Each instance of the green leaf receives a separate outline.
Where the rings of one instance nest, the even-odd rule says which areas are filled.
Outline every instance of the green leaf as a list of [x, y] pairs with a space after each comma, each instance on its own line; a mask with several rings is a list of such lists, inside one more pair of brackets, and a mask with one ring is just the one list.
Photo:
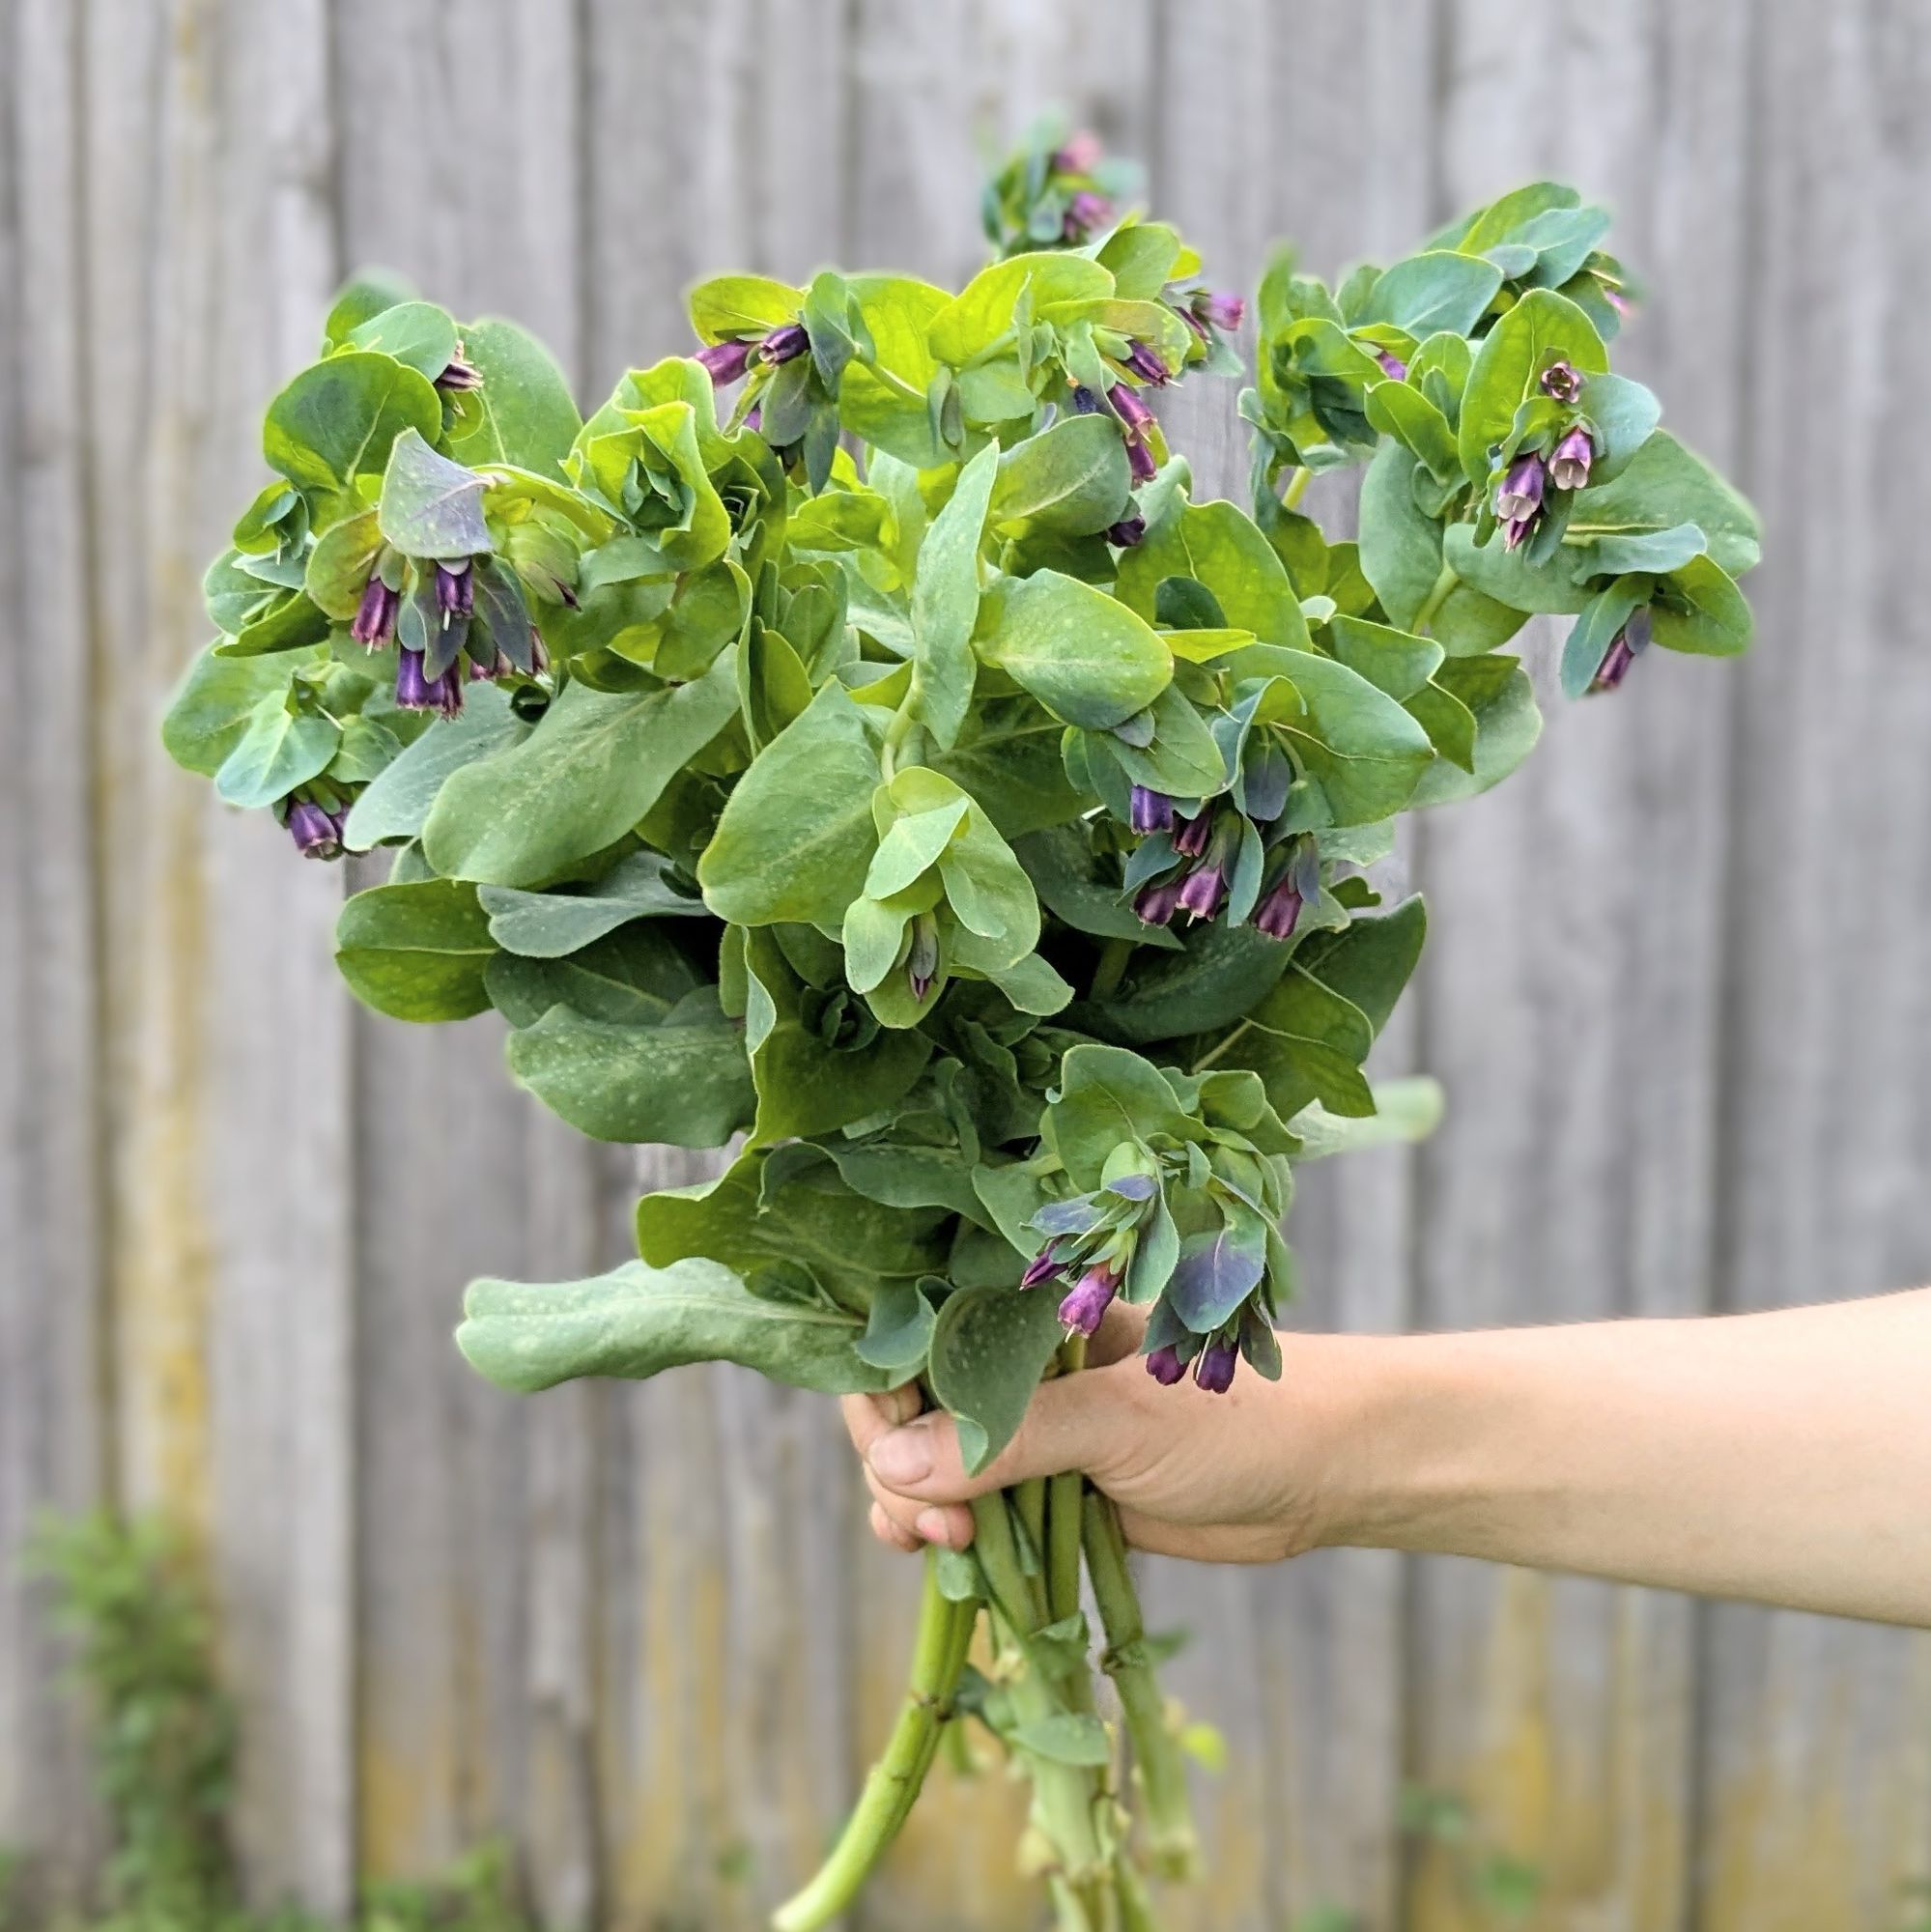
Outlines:
[[1406, 632], [1357, 618], [1337, 615], [1329, 624], [1329, 642], [1336, 659], [1396, 699], [1406, 699], [1425, 687], [1445, 655], [1438, 643]]
[[532, 728], [514, 716], [504, 692], [486, 682], [469, 687], [464, 710], [452, 720], [432, 722], [355, 801], [345, 827], [344, 843], [353, 851], [365, 851], [385, 840], [413, 838], [420, 833], [443, 782], [455, 769], [521, 743]]
[[918, 1283], [894, 1281], [883, 1283], [873, 1300], [866, 1332], [855, 1348], [861, 1360], [895, 1379], [908, 1379], [923, 1366], [935, 1323], [932, 1306]]
[[572, 864], [617, 841], [643, 817], [685, 763], [713, 740], [738, 709], [734, 660], [728, 651], [695, 683], [637, 693], [603, 693], [578, 681], [565, 688], [528, 737], [518, 745], [459, 768], [446, 779], [423, 827], [424, 850], [439, 873], [492, 884], [536, 887], [557, 876]]
[[1425, 1076], [1375, 1082], [1372, 1089], [1376, 1111], [1372, 1116], [1351, 1119], [1332, 1115], [1317, 1104], [1301, 1111], [1290, 1124], [1303, 1145], [1296, 1162], [1424, 1139], [1434, 1130], [1443, 1113], [1443, 1094], [1437, 1082]]
[[1111, 1045], [1082, 1044], [1068, 1048], [1062, 1060], [1059, 1098], [1047, 1112], [1052, 1143], [1075, 1186], [1085, 1193], [1100, 1186], [1107, 1157], [1118, 1146], [1158, 1135], [1185, 1138], [1187, 1120], [1172, 1088], [1160, 1071], [1137, 1053]]
[[1617, 633], [1635, 611], [1650, 602], [1651, 586], [1646, 578], [1618, 579], [1604, 587], [1584, 608], [1565, 639], [1559, 668], [1560, 683], [1566, 696], [1576, 700], [1586, 694]]
[[1520, 404], [1537, 393], [1540, 377], [1556, 360], [1565, 360], [1584, 375], [1606, 373], [1608, 364], [1603, 342], [1583, 310], [1552, 290], [1532, 290], [1495, 323], [1477, 353], [1463, 398], [1458, 441], [1464, 474], [1479, 487], [1486, 485], [1491, 469], [1491, 448], [1508, 437]]
[[1055, 1299], [1052, 1293], [984, 1287], [954, 1292], [938, 1313], [929, 1349], [927, 1376], [935, 1397], [955, 1418], [960, 1448], [968, 1473], [978, 1473], [1009, 1442], [1062, 1337]]
[[394, 439], [408, 429], [432, 440], [440, 432], [442, 413], [439, 394], [425, 377], [383, 355], [352, 352], [331, 356], [299, 373], [270, 404], [264, 426], [264, 454], [270, 466], [301, 489], [332, 493], [345, 492], [357, 474], [382, 472]]
[[1180, 941], [1165, 927], [1146, 925], [1132, 910], [1130, 899], [1115, 877], [1108, 878], [1089, 838], [1079, 830], [1062, 827], [1031, 834], [1012, 847], [1045, 907], [1065, 923], [1094, 936], [1123, 939], [1162, 950], [1178, 950]]
[[407, 300], [388, 305], [349, 330], [346, 339], [355, 349], [383, 353], [434, 383], [456, 355], [458, 335], [454, 320], [447, 311], [429, 301]]
[[1663, 648], [1703, 655], [1732, 655], [1746, 650], [1751, 639], [1752, 623], [1749, 607], [1730, 576], [1710, 555], [1692, 557], [1671, 574], [1652, 610], [1653, 640]]
[[412, 282], [394, 271], [381, 269], [363, 269], [344, 284], [336, 296], [325, 322], [325, 343], [330, 348], [341, 348], [355, 328], [390, 307], [414, 299], [416, 292]]
[[1250, 631], [1261, 642], [1298, 648], [1310, 645], [1306, 619], [1281, 558], [1252, 520], [1231, 502], [1216, 500], [1184, 506], [1179, 515], [1155, 529], [1122, 557], [1118, 585], [1119, 599], [1150, 622], [1156, 614], [1158, 584], [1167, 578], [1192, 578], [1212, 594], [1227, 626]]
[[1036, 318], [1052, 303], [1110, 297], [1114, 289], [1112, 276], [1094, 261], [1072, 253], [1041, 252], [1014, 256], [982, 270], [930, 322], [926, 337], [933, 355], [959, 368], [980, 355], [1011, 327], [1020, 295], [1030, 289], [1031, 308]]
[[634, 924], [611, 933], [565, 956], [553, 959], [530, 958], [499, 952], [486, 969], [485, 981], [492, 1005], [516, 1028], [533, 1027], [553, 1008], [565, 1005], [584, 1017], [623, 1026], [655, 1026], [701, 988], [691, 959], [665, 931], [649, 924]]
[[1068, 1010], [1067, 1023], [1106, 1038], [1143, 1046], [1223, 1029], [1240, 1019], [1279, 979], [1292, 955], [1292, 950], [1251, 926], [1232, 927], [1217, 922], [1188, 928], [1180, 952], [1136, 956], [1120, 993], [1104, 1002], [1081, 1001]]
[[797, 318], [806, 298], [803, 291], [768, 277], [739, 274], [711, 278], [693, 287], [687, 299], [691, 322], [700, 340], [707, 344], [753, 335], [762, 335]]
[[512, 1033], [505, 1051], [511, 1075], [565, 1121], [588, 1136], [608, 1141], [712, 1148], [722, 1146], [753, 1118], [755, 1100], [741, 1030], [719, 1011], [712, 994], [653, 1026], [619, 1025], [585, 1017], [565, 1006], [554, 1007], [534, 1025]]
[[[1412, 624], [1434, 588], [1441, 566], [1441, 526], [1417, 504], [1413, 487], [1418, 459], [1397, 442], [1385, 442], [1377, 449], [1365, 473], [1359, 498], [1359, 563], [1391, 623], [1402, 628]], [[1377, 396], [1395, 385], [1385, 384], [1370, 394]]]
[[980, 604], [979, 550], [999, 458], [998, 445], [989, 443], [961, 469], [951, 497], [929, 525], [920, 549], [912, 595], [912, 617], [915, 644], [912, 695], [919, 715], [941, 749], [950, 749], [956, 741], [970, 703], [977, 669], [971, 640]]
[[1711, 558], [1733, 578], [1753, 569], [1760, 557], [1760, 523], [1752, 506], [1704, 460], [1664, 431], [1659, 431], [1647, 440], [1616, 479], [1577, 494], [1564, 537], [1571, 543], [1582, 544], [1609, 537], [1631, 538], [1693, 523], [1706, 536]]
[[753, 986], [749, 1035], [758, 1102], [752, 1133], [754, 1146], [795, 1137], [828, 1133], [891, 1109], [910, 1092], [932, 1056], [933, 1041], [917, 1029], [891, 1029], [866, 1038], [857, 1029], [847, 1037], [824, 1031], [833, 1002], [851, 997], [837, 991], [828, 995], [806, 985], [791, 968], [774, 935], [757, 928], [746, 934], [746, 960]]
[[667, 862], [655, 852], [638, 851], [626, 858], [593, 885], [579, 892], [539, 893], [491, 885], [482, 887], [477, 896], [490, 918], [491, 936], [507, 952], [533, 958], [557, 958], [574, 952], [620, 926], [640, 918], [707, 916], [701, 899], [677, 893], [666, 880]]
[[1032, 528], [1074, 537], [1101, 532], [1123, 517], [1130, 503], [1132, 480], [1123, 439], [1108, 414], [1067, 415], [1037, 435], [1023, 439], [1000, 458], [990, 515], [993, 526], [1016, 534]]
[[1590, 594], [1576, 580], [1577, 551], [1566, 544], [1558, 546], [1548, 561], [1534, 561], [1527, 545], [1510, 552], [1496, 528], [1486, 543], [1477, 545], [1473, 524], [1455, 524], [1444, 532], [1443, 557], [1464, 582], [1493, 600], [1520, 611], [1550, 614], [1572, 613], [1580, 610]]
[[1218, 1064], [1250, 1068], [1264, 1078], [1269, 1102], [1285, 1121], [1316, 1099], [1333, 1112], [1349, 1117], [1371, 1113], [1375, 1102], [1359, 1068], [1375, 1039], [1369, 1016], [1331, 986], [1295, 963], [1251, 1016], [1254, 1026], [1235, 1040]]
[[1491, 655], [1449, 659], [1434, 680], [1474, 713], [1476, 727], [1474, 770], [1469, 773], [1445, 760], [1436, 761], [1417, 784], [1408, 809], [1417, 810], [1478, 795], [1516, 770], [1532, 751], [1540, 735], [1542, 721], [1530, 681], [1516, 659]]
[[378, 508], [378, 522], [384, 540], [407, 555], [423, 559], [459, 560], [493, 548], [482, 516], [484, 477], [436, 453], [413, 428], [398, 434], [391, 447]]
[[1502, 274], [1491, 263], [1475, 256], [1432, 248], [1397, 263], [1380, 274], [1370, 293], [1365, 310], [1356, 320], [1363, 323], [1385, 322], [1419, 339], [1441, 330], [1464, 336], [1472, 332], [1501, 286]]
[[[926, 340], [931, 320], [952, 300], [947, 291], [906, 276], [873, 274], [853, 276], [848, 285], [872, 344], [871, 363], [859, 359], [846, 368], [839, 386], [838, 405], [842, 425], [879, 451], [917, 469], [937, 468], [953, 458], [926, 399], [938, 366]], [[874, 373], [874, 366], [917, 393], [914, 401]], [[867, 472], [876, 481], [876, 456]]]
[[[819, 1150], [803, 1148], [795, 1164], [785, 1160], [792, 1150], [747, 1152], [719, 1179], [645, 1195], [638, 1205], [639, 1250], [646, 1262], [659, 1266], [696, 1253], [720, 1261], [749, 1280], [774, 1265], [806, 1267], [827, 1291], [851, 1307], [866, 1307], [882, 1280], [924, 1276], [942, 1271], [945, 1249], [938, 1233], [953, 1219], [941, 1210], [902, 1210], [872, 1202], [848, 1187]], [[784, 1161], [767, 1177], [767, 1163]]]
[[336, 928], [336, 964], [357, 999], [392, 1018], [424, 1023], [463, 1019], [485, 1009], [490, 1004], [483, 972], [496, 949], [472, 886], [449, 880], [433, 879], [376, 887], [354, 895], [344, 905]]
[[1067, 781], [1061, 753], [1064, 727], [1029, 698], [1017, 697], [976, 706], [957, 748], [932, 757], [930, 765], [961, 785], [983, 807], [996, 829], [1008, 839], [1015, 839], [1030, 832], [1066, 823], [1079, 816], [1088, 803]]
[[1620, 576], [1632, 573], [1668, 574], [1708, 551], [1708, 541], [1699, 526], [1686, 522], [1656, 532], [1604, 535], [1590, 539], [1573, 559], [1577, 575], [1591, 578]]
[[240, 736], [214, 775], [215, 792], [225, 803], [247, 810], [271, 805], [298, 787], [320, 776], [334, 756], [340, 741], [340, 729], [327, 716], [293, 706], [285, 690], [270, 690], [256, 702]]
[[1111, 1762], [1112, 1748], [1106, 1728], [1095, 1716], [1081, 1712], [1054, 1712], [1015, 1725], [1009, 1734], [1009, 1742], [1020, 1750], [1060, 1764], [1089, 1768], [1103, 1767]]
[[532, 1393], [583, 1375], [646, 1378], [666, 1369], [717, 1359], [735, 1362], [778, 1381], [828, 1394], [882, 1390], [891, 1378], [864, 1362], [856, 1352], [864, 1323], [843, 1310], [754, 1296], [731, 1269], [695, 1257], [659, 1268], [635, 1261], [600, 1277], [573, 1283], [535, 1285], [485, 1279], [470, 1284], [456, 1342], [466, 1358], [486, 1378], [513, 1392]]
[[487, 316], [464, 327], [462, 333], [463, 355], [483, 377], [482, 386], [465, 397], [466, 412], [445, 438], [448, 453], [459, 462], [474, 467], [509, 465], [551, 480], [563, 476], [562, 463], [581, 427], [581, 418], [562, 370], [540, 341], [513, 322]]
[[707, 902], [718, 916], [744, 926], [790, 922], [837, 926], [850, 902], [859, 896], [877, 838], [870, 801], [881, 777], [877, 755], [858, 707], [836, 681], [821, 688], [809, 709], [759, 753], [733, 789], [697, 869]]
[[1337, 826], [1368, 823], [1390, 816], [1406, 805], [1435, 755], [1426, 730], [1395, 700], [1339, 662], [1308, 654], [1295, 660], [1292, 682], [1304, 710], [1279, 720], [1296, 759], [1320, 787]]
[[1427, 913], [1424, 898], [1414, 895], [1386, 912], [1357, 916], [1345, 929], [1310, 935], [1295, 952], [1295, 964], [1360, 1010], [1378, 1037], [1418, 962], [1427, 937]]
[[291, 674], [290, 661], [278, 658], [233, 658], [216, 655], [211, 646], [194, 659], [176, 687], [163, 719], [161, 732], [162, 746], [177, 764], [201, 776], [213, 778], [241, 742], [257, 708], [287, 691]]
[[1043, 571], [1007, 587], [995, 633], [982, 646], [983, 654], [1057, 717], [1091, 729], [1106, 729], [1122, 723], [1152, 702], [1173, 678], [1173, 657], [1154, 631], [1123, 604], [1093, 586], [1053, 571]]

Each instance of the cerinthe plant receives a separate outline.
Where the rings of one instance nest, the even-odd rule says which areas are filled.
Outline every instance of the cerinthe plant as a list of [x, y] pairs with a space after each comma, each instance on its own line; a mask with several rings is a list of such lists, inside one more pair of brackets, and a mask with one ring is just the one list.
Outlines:
[[[1750, 631], [1735, 578], [1757, 559], [1757, 523], [1742, 497], [1659, 424], [1656, 398], [1607, 366], [1626, 298], [1601, 212], [1549, 183], [1524, 187], [1332, 290], [1277, 260], [1259, 288], [1252, 507], [1195, 499], [1150, 400], [1187, 374], [1235, 368], [1242, 300], [1212, 290], [1173, 227], [1115, 210], [1122, 187], [1087, 137], [1036, 142], [986, 193], [996, 260], [956, 294], [902, 275], [724, 276], [692, 294], [698, 353], [631, 371], [586, 421], [544, 351], [506, 322], [467, 324], [382, 280], [355, 281], [327, 316], [323, 352], [268, 408], [266, 486], [206, 579], [216, 641], [189, 671], [165, 725], [168, 748], [232, 804], [270, 809], [304, 854], [395, 848], [388, 879], [347, 900], [336, 956], [359, 998], [406, 1021], [504, 1015], [512, 1076], [587, 1135], [741, 1151], [722, 1179], [642, 1199], [637, 1263], [572, 1286], [473, 1285], [458, 1342], [481, 1372], [514, 1390], [723, 1357], [828, 1393], [920, 1384], [981, 1467], [1008, 1438], [1040, 1377], [1072, 1372], [1114, 1296], [1150, 1305], [1146, 1368], [1182, 1402], [1280, 1368], [1272, 1321], [1292, 1279], [1282, 1229], [1300, 1161], [1430, 1125], [1434, 1090], [1361, 1072], [1425, 935], [1420, 900], [1386, 906], [1367, 877], [1401, 814], [1478, 793], [1524, 758], [1540, 726], [1528, 675], [1504, 647], [1533, 611], [1572, 615], [1560, 676], [1569, 694], [1616, 688], [1647, 646], [1731, 654]], [[1143, 1871], [1182, 1877], [1195, 1855], [1184, 1779], [1111, 1505], [1072, 1475], [980, 1504], [973, 1555], [932, 1559], [904, 1712], [829, 1862], [777, 1920], [802, 1932], [841, 1910], [905, 1818], [947, 1723], [987, 1725], [1033, 1782], [1032, 1863], [1066, 1931], [1153, 1923]], [[1312, 474], [1365, 461], [1357, 541], [1330, 542], [1296, 506]]]

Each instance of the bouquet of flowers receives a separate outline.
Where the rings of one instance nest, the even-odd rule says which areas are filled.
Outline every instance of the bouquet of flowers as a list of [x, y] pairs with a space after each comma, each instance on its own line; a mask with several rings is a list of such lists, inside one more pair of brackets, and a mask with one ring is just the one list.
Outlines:
[[[640, 1200], [636, 1262], [574, 1285], [472, 1284], [458, 1344], [480, 1373], [516, 1391], [721, 1358], [832, 1394], [915, 1386], [951, 1413], [977, 1469], [1009, 1439], [1041, 1378], [1072, 1374], [1114, 1297], [1148, 1306], [1147, 1373], [1210, 1394], [1281, 1368], [1273, 1322], [1294, 1281], [1284, 1230], [1302, 1161], [1429, 1128], [1438, 1102], [1426, 1080], [1370, 1082], [1362, 1067], [1423, 947], [1422, 902], [1386, 903], [1371, 879], [1402, 814], [1471, 796], [1522, 761], [1541, 724], [1528, 674], [1506, 647], [1532, 612], [1570, 616], [1559, 679], [1570, 696], [1616, 689], [1649, 646], [1721, 655], [1745, 648], [1751, 619], [1735, 581], [1758, 556], [1750, 507], [1660, 423], [1656, 397], [1607, 365], [1630, 297], [1601, 211], [1556, 184], [1530, 185], [1331, 289], [1278, 256], [1257, 290], [1251, 503], [1198, 499], [1153, 405], [1174, 383], [1239, 369], [1245, 300], [1212, 287], [1178, 232], [1122, 204], [1131, 181], [1089, 137], [1040, 136], [986, 190], [992, 262], [956, 292], [899, 274], [819, 272], [806, 288], [728, 274], [691, 292], [696, 352], [632, 370], [585, 419], [545, 350], [508, 322], [467, 323], [380, 277], [355, 280], [327, 314], [321, 353], [267, 408], [267, 483], [205, 579], [215, 640], [188, 670], [164, 724], [168, 750], [230, 804], [270, 811], [301, 855], [390, 852], [386, 876], [346, 899], [336, 958], [359, 999], [408, 1022], [503, 1015], [511, 1077], [588, 1136], [739, 1151], [722, 1179]], [[776, 1920], [804, 1932], [842, 1911], [901, 1825], [949, 1725], [985, 1726], [1032, 1786], [1026, 1846], [1065, 1932], [1153, 1924], [1148, 1875], [1185, 1877], [1196, 1849], [1182, 1764], [1112, 1505], [1074, 1473], [982, 1500], [970, 1552], [932, 1552], [904, 1710], [829, 1861]], [[1333, 542], [1297, 506], [1313, 475], [1363, 463], [1356, 539]]]

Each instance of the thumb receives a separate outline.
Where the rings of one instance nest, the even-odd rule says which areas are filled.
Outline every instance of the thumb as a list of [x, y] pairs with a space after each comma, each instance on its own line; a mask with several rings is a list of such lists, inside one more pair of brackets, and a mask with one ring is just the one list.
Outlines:
[[1126, 1428], [1126, 1411], [1111, 1373], [1090, 1370], [1060, 1378], [1040, 1385], [1013, 1440], [978, 1475], [966, 1472], [954, 1421], [941, 1410], [928, 1413], [904, 1426], [881, 1432], [866, 1449], [867, 1467], [884, 1488], [912, 1499], [940, 1503], [960, 1503], [1026, 1480], [1077, 1469], [1103, 1478], [1120, 1447]]

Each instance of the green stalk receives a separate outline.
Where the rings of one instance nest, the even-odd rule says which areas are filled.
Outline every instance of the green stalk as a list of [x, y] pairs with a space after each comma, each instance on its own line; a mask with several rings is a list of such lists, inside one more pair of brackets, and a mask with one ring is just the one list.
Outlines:
[[1105, 999], [1117, 993], [1136, 942], [1125, 938], [1112, 938], [1105, 942], [1090, 986], [1090, 997], [1096, 1000]]
[[1121, 1699], [1143, 1798], [1150, 1854], [1155, 1870], [1163, 1877], [1182, 1879], [1192, 1875], [1198, 1860], [1198, 1845], [1179, 1745], [1167, 1724], [1164, 1700], [1146, 1647], [1143, 1614], [1127, 1562], [1125, 1542], [1115, 1506], [1095, 1492], [1086, 1498], [1085, 1553], [1108, 1646], [1101, 1665], [1114, 1678]]
[[773, 1916], [773, 1932], [816, 1932], [845, 1911], [875, 1867], [902, 1823], [930, 1761], [963, 1667], [966, 1646], [958, 1637], [961, 1623], [969, 1639], [977, 1605], [951, 1603], [938, 1588], [936, 1552], [928, 1553], [913, 1665], [905, 1701], [885, 1751], [873, 1767], [838, 1842], [812, 1880]]
[[[1034, 1795], [1034, 1819], [1062, 1861], [1060, 1879], [1084, 1901], [1104, 1867], [1095, 1814], [1099, 1792], [1097, 1775], [1086, 1769], [1028, 1753]], [[1041, 1625], [1032, 1592], [1033, 1581], [1022, 1571], [1005, 1495], [995, 1494], [974, 1500], [975, 1544], [996, 1610], [1024, 1653]], [[1021, 1666], [1008, 1687], [1012, 1708], [1021, 1725], [1055, 1716], [1061, 1707], [1034, 1659], [1022, 1656]]]
[[1461, 581], [1453, 567], [1444, 563], [1433, 586], [1416, 613], [1411, 628], [1415, 635], [1424, 635], [1450, 594]]
[[1076, 1471], [1054, 1476], [1049, 1482], [1047, 1495], [1047, 1537], [1045, 1549], [1048, 1621], [1056, 1623], [1075, 1614], [1080, 1607], [1080, 1588], [1083, 1525], [1084, 1478]]

